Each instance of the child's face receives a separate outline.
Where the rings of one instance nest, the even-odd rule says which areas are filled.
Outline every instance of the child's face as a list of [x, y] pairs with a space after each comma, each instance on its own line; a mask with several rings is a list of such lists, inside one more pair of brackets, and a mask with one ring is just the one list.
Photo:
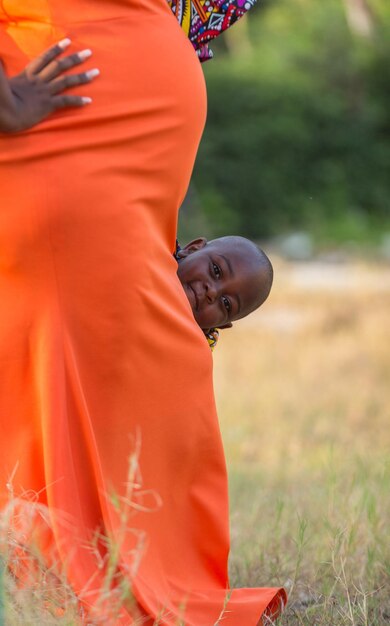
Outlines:
[[186, 246], [179, 253], [178, 275], [192, 308], [193, 314], [199, 326], [203, 329], [230, 326], [232, 321], [237, 320], [247, 315], [258, 307], [267, 297], [269, 290], [269, 277], [264, 267], [259, 267], [259, 261], [257, 255], [250, 248], [222, 239], [208, 243], [203, 239], [197, 239]]

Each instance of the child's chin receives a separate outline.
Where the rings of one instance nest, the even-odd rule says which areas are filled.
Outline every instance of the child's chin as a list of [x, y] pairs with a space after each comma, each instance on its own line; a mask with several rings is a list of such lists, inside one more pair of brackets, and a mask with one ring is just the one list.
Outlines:
[[198, 325], [202, 330], [207, 330], [209, 327], [206, 325], [205, 325], [204, 321], [201, 320], [197, 314], [197, 311], [193, 309], [193, 314], [194, 318]]

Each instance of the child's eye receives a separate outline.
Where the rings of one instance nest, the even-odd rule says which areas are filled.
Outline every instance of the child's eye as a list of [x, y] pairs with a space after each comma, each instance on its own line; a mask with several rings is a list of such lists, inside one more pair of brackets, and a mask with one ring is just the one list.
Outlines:
[[218, 265], [214, 263], [213, 264], [212, 263], [213, 267], [214, 274], [218, 279], [220, 278], [222, 273]]
[[228, 313], [229, 311], [230, 313], [232, 306], [231, 308], [231, 303], [229, 299], [224, 296], [223, 295], [222, 300], [223, 304]]

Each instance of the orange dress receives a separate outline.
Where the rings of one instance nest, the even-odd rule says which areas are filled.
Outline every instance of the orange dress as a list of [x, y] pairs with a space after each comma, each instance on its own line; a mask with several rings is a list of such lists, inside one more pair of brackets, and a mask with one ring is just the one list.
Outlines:
[[[282, 589], [246, 589], [227, 593], [228, 509], [225, 464], [213, 395], [211, 353], [177, 277], [174, 251], [179, 207], [187, 189], [206, 116], [206, 90], [200, 62], [165, 0], [1, 0], [0, 5], [0, 56], [9, 75], [19, 72], [31, 58], [64, 36], [72, 38], [71, 52], [91, 47], [94, 56], [88, 67], [98, 67], [102, 75], [91, 85], [73, 92], [91, 95], [93, 104], [83, 109], [62, 110], [31, 130], [0, 139], [0, 503], [6, 504], [10, 477], [15, 494], [26, 498], [34, 492], [49, 512], [55, 543], [72, 585], [93, 612], [102, 582], [91, 542], [97, 528], [100, 532], [99, 558], [105, 560], [108, 538], [120, 546], [115, 569], [131, 582], [140, 615], [166, 626], [176, 626], [179, 615], [186, 626], [213, 626], [222, 614], [224, 626], [256, 626], [268, 605], [285, 600]], [[114, 623], [133, 624], [129, 606]]]

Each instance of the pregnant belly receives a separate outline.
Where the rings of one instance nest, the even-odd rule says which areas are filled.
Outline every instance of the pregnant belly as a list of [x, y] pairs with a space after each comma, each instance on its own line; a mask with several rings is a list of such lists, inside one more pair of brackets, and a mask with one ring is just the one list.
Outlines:
[[[94, 54], [84, 69], [97, 66], [102, 74], [93, 84], [72, 89], [68, 93], [89, 94], [93, 99], [93, 106], [77, 109], [67, 109], [52, 115], [49, 119], [32, 129], [17, 136], [0, 138], [0, 148], [1, 162], [14, 159], [35, 158], [82, 147], [138, 141], [154, 143], [157, 133], [163, 140], [165, 132], [169, 134], [175, 142], [185, 141], [191, 151], [192, 143], [198, 144], [205, 123], [206, 107], [205, 85], [201, 67], [192, 46], [171, 14], [154, 15], [147, 14], [142, 20], [123, 17], [64, 25], [63, 29], [73, 42], [70, 52], [90, 47]], [[14, 74], [22, 69], [27, 60], [16, 45], [18, 39], [6, 35], [0, 39], [0, 55], [5, 61], [9, 73]], [[39, 41], [40, 29], [37, 24], [36, 37]]]
[[[0, 267], [33, 268], [32, 260], [37, 256], [41, 265], [42, 246], [51, 240], [53, 249], [70, 255], [69, 262], [74, 262], [74, 249], [83, 250], [82, 258], [90, 268], [95, 258], [119, 246], [126, 250], [130, 242], [145, 249], [158, 243], [151, 238], [158, 236], [160, 245], [173, 250], [178, 209], [187, 189], [206, 116], [206, 94], [203, 74], [194, 50], [173, 17], [168, 13], [162, 17], [150, 15], [143, 21], [123, 17], [110, 20], [68, 25], [67, 33], [71, 38], [73, 51], [89, 47], [94, 51], [90, 66], [99, 68], [102, 75], [92, 84], [72, 91], [91, 95], [94, 104], [82, 109], [69, 109], [58, 113], [29, 131], [0, 138], [0, 185], [2, 192], [0, 219]], [[12, 43], [6, 51], [10, 65], [20, 63]]]

